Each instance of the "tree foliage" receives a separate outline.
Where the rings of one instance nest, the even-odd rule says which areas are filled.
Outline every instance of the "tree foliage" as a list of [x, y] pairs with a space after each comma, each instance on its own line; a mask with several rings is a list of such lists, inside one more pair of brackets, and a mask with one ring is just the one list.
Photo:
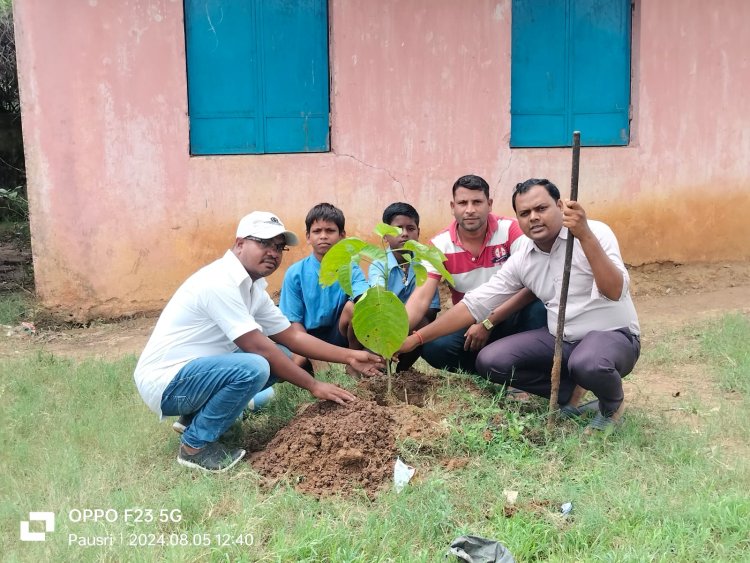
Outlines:
[[[385, 287], [372, 287], [355, 303], [352, 327], [357, 338], [366, 347], [388, 360], [401, 346], [408, 334], [409, 323], [405, 307], [395, 294], [387, 290], [387, 268], [385, 268]], [[325, 287], [339, 281], [342, 288], [349, 296], [353, 296], [352, 283], [352, 271], [364, 261], [370, 264], [376, 261], [386, 261], [387, 257], [385, 249], [368, 243], [356, 237], [348, 237], [335, 244], [325, 255], [321, 263], [319, 283]], [[416, 277], [416, 282], [419, 286], [427, 279], [427, 273], [422, 262], [429, 262], [452, 285], [454, 280], [444, 266], [445, 256], [439, 249], [410, 240], [405, 243], [403, 249], [405, 258], [410, 261]], [[400, 235], [400, 229], [380, 222], [373, 231], [382, 238], [386, 235], [396, 236]]]
[[12, 7], [10, 2], [0, 2], [0, 112], [17, 114], [20, 110], [17, 70], [16, 61], [16, 49], [14, 31]]

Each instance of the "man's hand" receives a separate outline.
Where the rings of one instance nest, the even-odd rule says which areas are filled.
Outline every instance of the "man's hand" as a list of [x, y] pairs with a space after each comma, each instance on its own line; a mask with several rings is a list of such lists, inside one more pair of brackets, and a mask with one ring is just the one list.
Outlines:
[[365, 376], [373, 376], [378, 375], [385, 366], [383, 358], [377, 355], [371, 353], [365, 350], [352, 350], [350, 353], [350, 359], [348, 363], [353, 369]]
[[625, 283], [625, 277], [623, 273], [615, 264], [602, 247], [596, 236], [591, 230], [587, 221], [585, 211], [578, 202], [570, 200], [563, 200], [563, 225], [577, 238], [586, 257], [590, 264], [596, 285], [601, 295], [611, 300], [616, 301], [622, 298], [623, 290]]
[[588, 225], [586, 214], [584, 209], [577, 201], [569, 200], [561, 200], [563, 204], [563, 226], [567, 228], [579, 240], [592, 235]]
[[418, 336], [414, 332], [408, 336], [394, 356], [396, 360], [398, 355], [410, 352], [417, 348], [421, 343]]
[[344, 405], [348, 402], [354, 401], [356, 398], [353, 394], [335, 385], [316, 380], [310, 389], [310, 393], [317, 398], [323, 400], [329, 400]]
[[476, 323], [469, 327], [469, 328], [464, 335], [465, 337], [464, 350], [468, 351], [477, 352], [485, 346], [489, 337], [490, 333], [484, 326], [482, 323]]

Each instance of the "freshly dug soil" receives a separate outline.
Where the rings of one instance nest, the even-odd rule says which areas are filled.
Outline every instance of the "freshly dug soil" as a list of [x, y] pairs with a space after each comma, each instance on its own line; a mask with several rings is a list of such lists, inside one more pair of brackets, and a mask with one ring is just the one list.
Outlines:
[[[447, 432], [438, 413], [421, 407], [432, 398], [435, 387], [435, 379], [416, 371], [411, 370], [394, 375], [392, 394], [389, 398], [386, 393], [387, 381], [385, 376], [363, 379], [356, 390], [359, 400], [344, 407], [331, 402], [321, 402], [310, 405], [279, 431], [263, 450], [252, 457], [251, 463], [260, 474], [274, 481], [287, 477], [299, 491], [318, 496], [350, 493], [360, 489], [372, 498], [382, 489], [391, 486], [394, 464], [397, 454], [396, 441], [409, 438], [422, 450], [429, 450], [429, 445]], [[257, 450], [259, 445], [254, 437], [250, 436], [245, 449]]]
[[380, 405], [385, 406], [401, 403], [423, 407], [434, 393], [436, 385], [435, 379], [415, 370], [411, 369], [395, 374], [392, 379], [392, 397], [387, 396], [387, 376], [383, 375], [362, 379], [358, 385], [357, 394], [363, 398], [370, 398]]
[[345, 406], [326, 401], [312, 404], [277, 433], [264, 450], [251, 460], [253, 467], [262, 475], [273, 480], [288, 477], [299, 491], [319, 496], [325, 496], [340, 493], [347, 494], [359, 489], [372, 497], [383, 487], [391, 482], [396, 453], [395, 436], [395, 422], [388, 409], [371, 401], [359, 400]]

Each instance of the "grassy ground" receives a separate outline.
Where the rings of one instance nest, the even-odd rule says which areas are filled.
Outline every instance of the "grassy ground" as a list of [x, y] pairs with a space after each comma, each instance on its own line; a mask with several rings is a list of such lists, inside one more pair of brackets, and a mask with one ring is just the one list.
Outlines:
[[[638, 370], [675, 365], [686, 352], [705, 366], [705, 377], [736, 397], [698, 425], [682, 424], [681, 419], [630, 408], [624, 426], [612, 436], [582, 442], [579, 425], [564, 422], [550, 439], [544, 438], [545, 406], [541, 401], [531, 408], [504, 404], [492, 392], [468, 397], [446, 377], [440, 395], [458, 406], [446, 422], [451, 432], [431, 445], [410, 441], [401, 445], [407, 461], [417, 466], [419, 478], [400, 494], [385, 492], [375, 502], [362, 497], [315, 500], [283, 485], [268, 489], [248, 466], [220, 476], [205, 476], [175, 464], [178, 437], [143, 406], [131, 380], [135, 357], [112, 361], [91, 360], [77, 363], [41, 352], [4, 362], [0, 370], [0, 429], [0, 552], [5, 561], [441, 561], [452, 539], [466, 533], [498, 539], [521, 561], [746, 561], [749, 553], [750, 469], [746, 460], [750, 395], [750, 322], [744, 316], [729, 316], [710, 326], [683, 328], [645, 352]], [[271, 410], [244, 423], [233, 432], [270, 432], [290, 417], [305, 393], [283, 384]], [[19, 542], [19, 523], [32, 511], [53, 511], [57, 525], [44, 542]], [[75, 522], [83, 509], [110, 509], [109, 520]], [[82, 547], [87, 538], [113, 542], [111, 546]], [[559, 513], [559, 505], [570, 500], [575, 508], [567, 518]], [[506, 503], [504, 489], [520, 492], [515, 505]], [[447, 470], [440, 461], [461, 458], [460, 468]], [[699, 402], [691, 406], [697, 412], [708, 410]], [[31, 531], [41, 531], [41, 523], [31, 523]], [[126, 509], [152, 509], [150, 514]]]
[[27, 294], [19, 291], [3, 295], [0, 301], [0, 325], [12, 327], [27, 317], [31, 307], [31, 300]]

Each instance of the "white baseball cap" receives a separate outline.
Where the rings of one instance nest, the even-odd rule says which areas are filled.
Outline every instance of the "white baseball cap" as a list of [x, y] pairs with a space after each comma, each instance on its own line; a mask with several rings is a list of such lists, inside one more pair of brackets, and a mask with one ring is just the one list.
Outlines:
[[237, 228], [236, 237], [241, 238], [252, 236], [265, 240], [271, 239], [281, 234], [285, 235], [286, 244], [290, 246], [295, 246], [299, 244], [299, 239], [293, 232], [286, 230], [284, 225], [278, 217], [270, 212], [260, 211], [254, 211], [241, 219]]

